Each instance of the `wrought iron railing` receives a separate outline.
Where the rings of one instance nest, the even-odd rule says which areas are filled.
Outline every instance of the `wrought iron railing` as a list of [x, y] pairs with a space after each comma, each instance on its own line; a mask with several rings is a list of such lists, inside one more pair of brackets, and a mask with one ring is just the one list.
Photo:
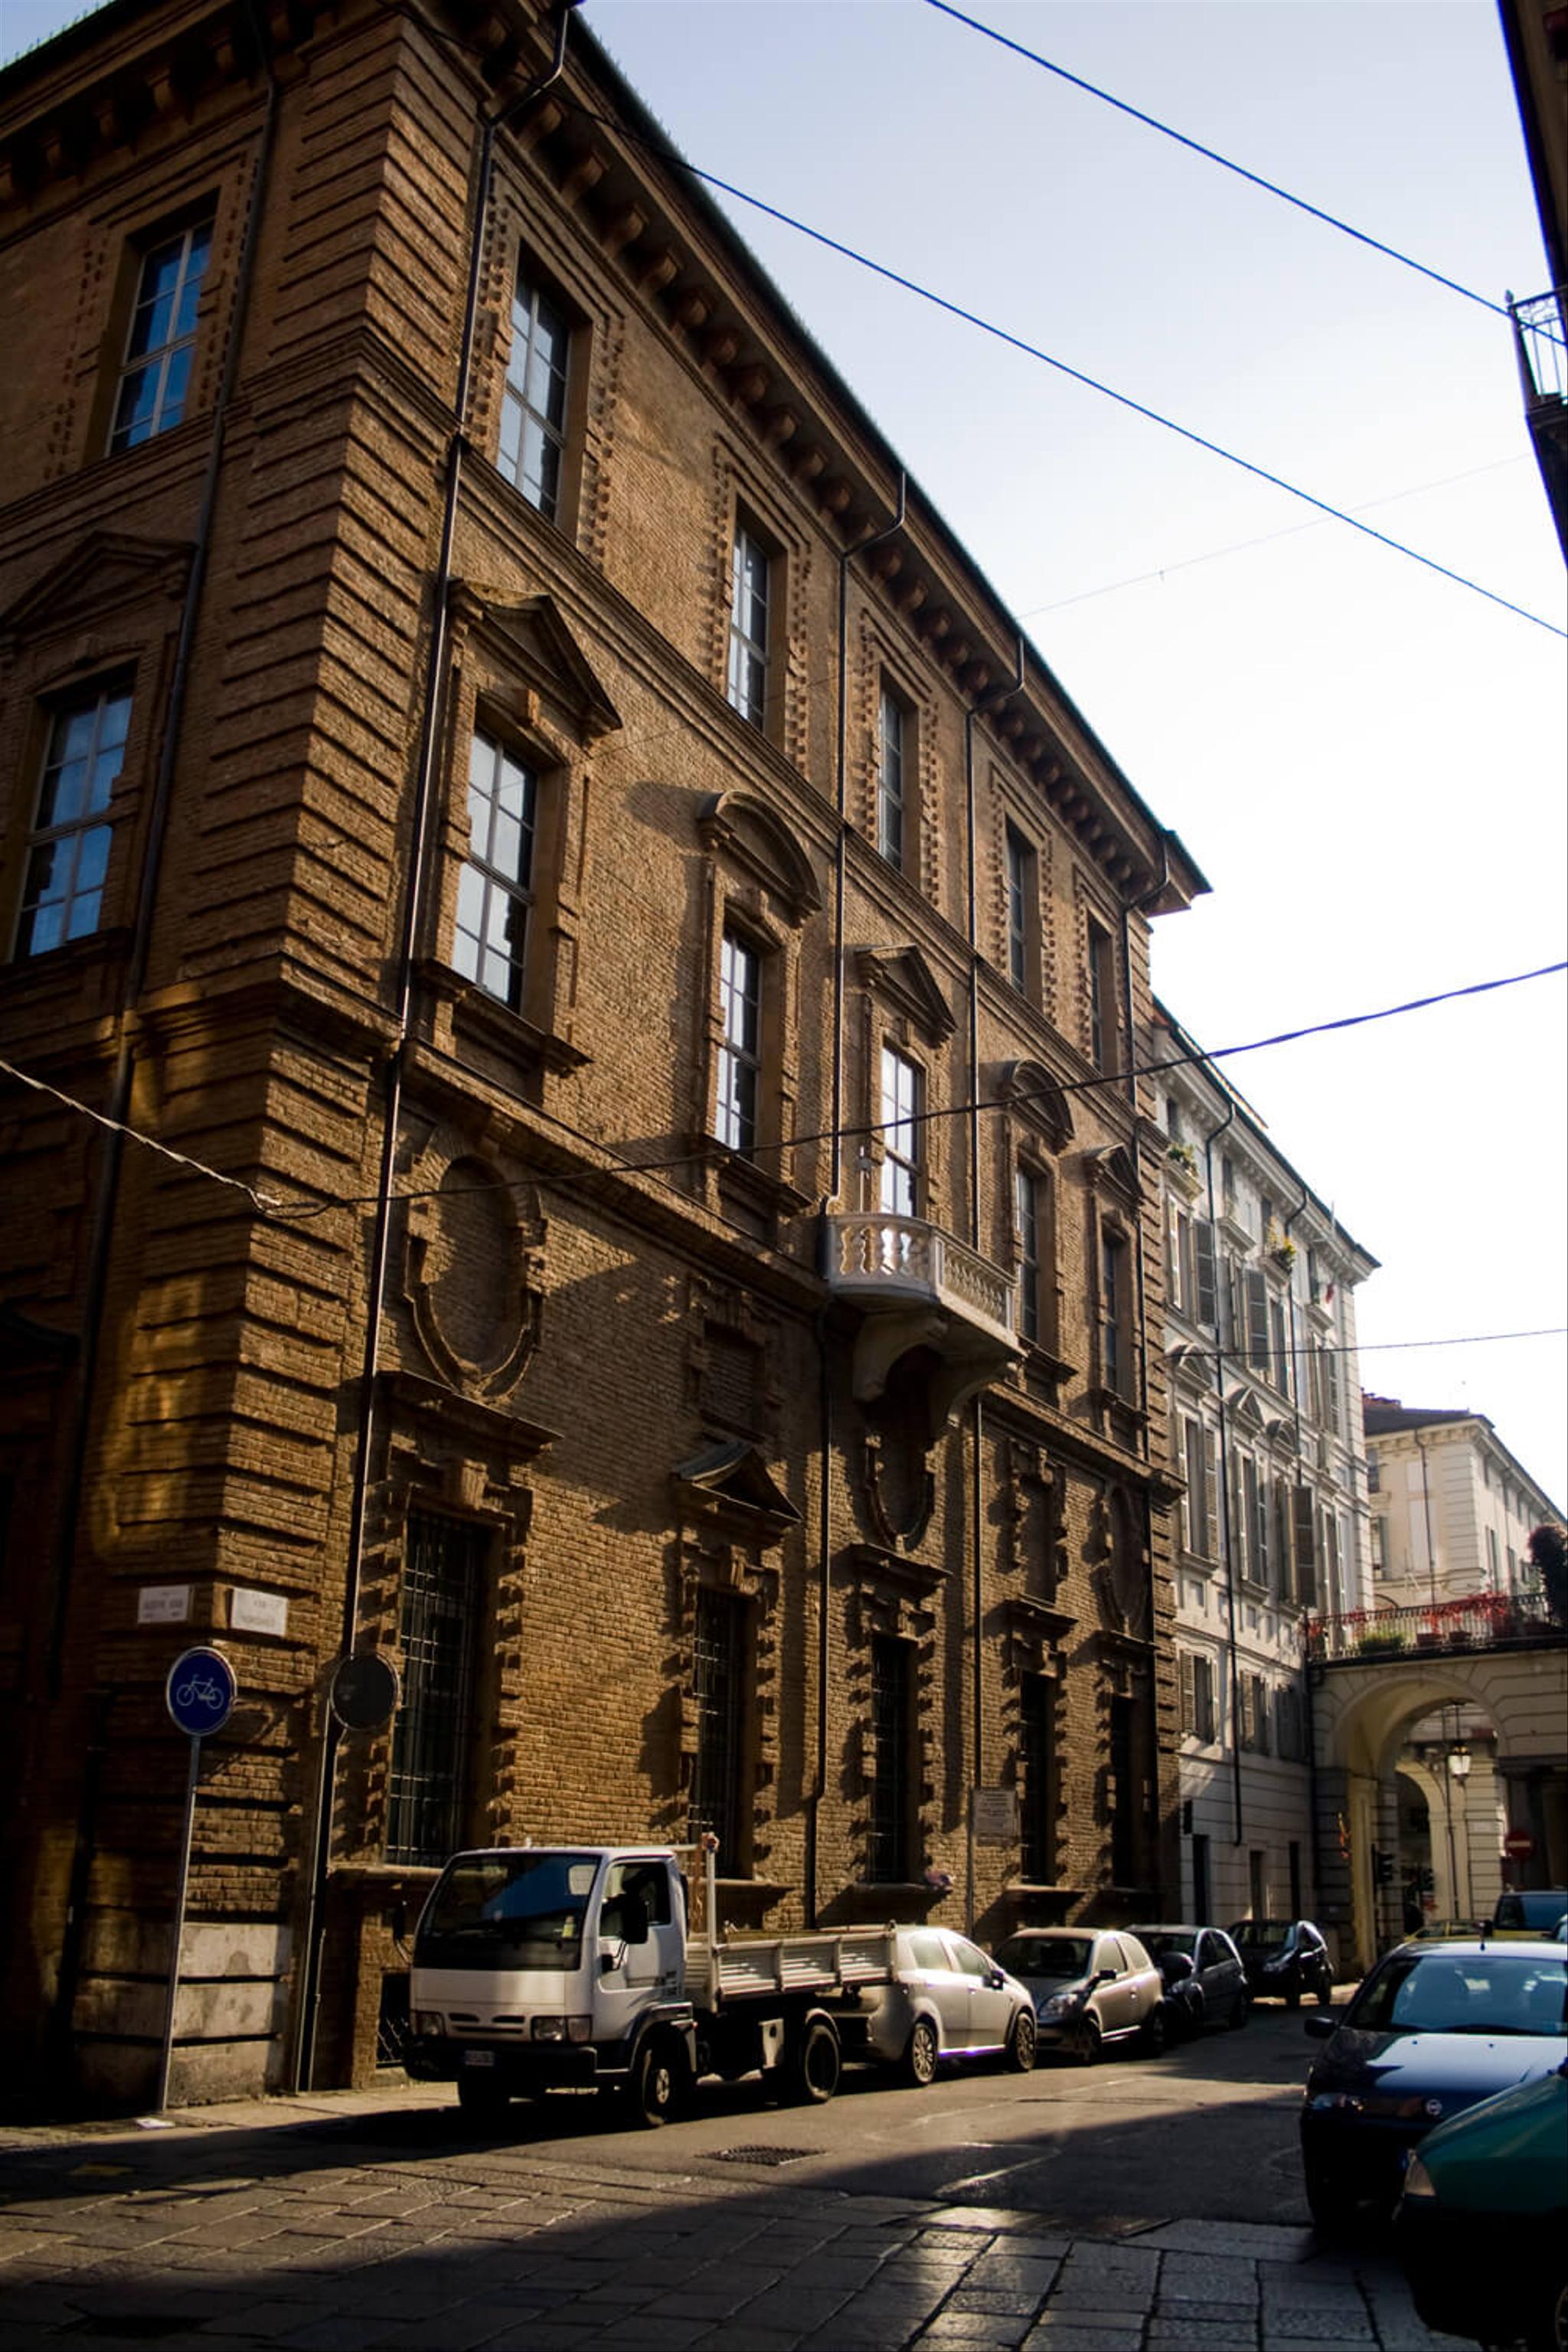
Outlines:
[[1568, 289], [1511, 303], [1520, 367], [1527, 401], [1568, 402], [1568, 344], [1565, 315], [1568, 311]]
[[924, 1292], [1010, 1334], [1014, 1324], [1014, 1285], [1001, 1270], [953, 1236], [924, 1220], [876, 1212], [831, 1216], [826, 1221], [825, 1276], [833, 1287], [860, 1291]]
[[1568, 1627], [1553, 1617], [1542, 1594], [1482, 1592], [1442, 1601], [1383, 1607], [1308, 1621], [1307, 1653], [1313, 1661], [1369, 1663], [1402, 1656], [1568, 1640]]

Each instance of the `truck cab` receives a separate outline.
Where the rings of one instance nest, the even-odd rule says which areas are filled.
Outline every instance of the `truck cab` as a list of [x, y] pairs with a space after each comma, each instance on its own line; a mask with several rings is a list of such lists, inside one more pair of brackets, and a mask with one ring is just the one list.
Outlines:
[[685, 1883], [670, 1849], [564, 1847], [492, 1848], [458, 1853], [447, 1864], [426, 1902], [416, 1932], [411, 1987], [411, 2035], [405, 2063], [417, 2079], [455, 2081], [463, 2106], [482, 2115], [500, 2111], [514, 2095], [534, 2095], [551, 2088], [637, 2086], [651, 2035], [658, 2037], [667, 2066], [691, 2073], [694, 2023], [686, 1987], [687, 1908]]

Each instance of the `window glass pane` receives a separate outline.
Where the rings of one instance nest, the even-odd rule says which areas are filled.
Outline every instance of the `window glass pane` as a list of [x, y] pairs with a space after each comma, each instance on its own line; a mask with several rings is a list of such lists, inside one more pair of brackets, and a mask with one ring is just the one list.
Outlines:
[[210, 253], [211, 223], [202, 223], [157, 247], [144, 257], [128, 339], [110, 445], [111, 452], [131, 447], [180, 423], [185, 407], [202, 285]]

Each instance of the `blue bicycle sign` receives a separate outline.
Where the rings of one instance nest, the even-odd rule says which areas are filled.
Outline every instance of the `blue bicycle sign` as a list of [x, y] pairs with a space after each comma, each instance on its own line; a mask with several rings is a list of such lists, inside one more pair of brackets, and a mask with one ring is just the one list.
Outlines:
[[196, 1739], [212, 1735], [223, 1727], [234, 1706], [238, 1685], [232, 1667], [222, 1653], [204, 1646], [184, 1652], [169, 1671], [165, 1695], [169, 1712], [177, 1728]]

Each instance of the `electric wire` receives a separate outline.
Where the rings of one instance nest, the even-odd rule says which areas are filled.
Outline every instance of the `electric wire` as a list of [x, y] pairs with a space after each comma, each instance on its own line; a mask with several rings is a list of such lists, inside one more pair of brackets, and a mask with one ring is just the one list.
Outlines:
[[1364, 537], [1561, 640], [1568, 640], [1567, 630], [1436, 559], [1375, 529], [1347, 509], [1337, 506], [1160, 411], [1079, 369], [973, 310], [698, 164], [617, 120], [567, 96], [562, 100], [582, 118], [616, 132], [675, 171], [685, 173], [1039, 363], [1212, 456], [1296, 499]]
[[[1507, 304], [1494, 300], [1313, 204], [1100, 87], [951, 4], [951, 0], [926, 0], [926, 5], [982, 37], [1267, 194], [1511, 324], [1514, 316]], [[1550, 341], [1560, 343], [1563, 338], [1545, 327], [1539, 331]]]
[[[1048, 1088], [923, 1108], [895, 1118], [845, 1124], [837, 1132], [840, 1142], [969, 1116], [972, 1112], [1016, 1108], [1022, 1104], [1104, 1089], [1123, 1090], [1129, 1080], [1213, 1063], [1397, 1017], [1568, 971], [1567, 959], [1521, 972], [1452, 988], [1392, 1005], [1308, 1024], [1228, 1046], [1170, 1055], [1141, 1065], [1077, 1079], [1052, 1080]], [[338, 1210], [374, 1205], [382, 1195], [367, 1193], [281, 1200], [158, 1141], [143, 1131], [111, 1118], [1, 1058], [0, 1072], [191, 1171], [243, 1192], [261, 1213], [299, 1223]], [[625, 1158], [625, 1148], [605, 1142], [545, 1111], [535, 1112], [582, 1147], [605, 1154], [609, 1162], [574, 1176], [534, 1168], [526, 1176], [463, 1188], [416, 1187], [394, 1194], [401, 1202], [547, 1184], [552, 1190], [568, 1191], [574, 1182], [601, 1181], [605, 1176], [661, 1176], [708, 1159], [712, 1139], [669, 1157], [639, 1162]], [[755, 1142], [749, 1156], [757, 1159], [836, 1139], [833, 1129], [820, 1129]]]

